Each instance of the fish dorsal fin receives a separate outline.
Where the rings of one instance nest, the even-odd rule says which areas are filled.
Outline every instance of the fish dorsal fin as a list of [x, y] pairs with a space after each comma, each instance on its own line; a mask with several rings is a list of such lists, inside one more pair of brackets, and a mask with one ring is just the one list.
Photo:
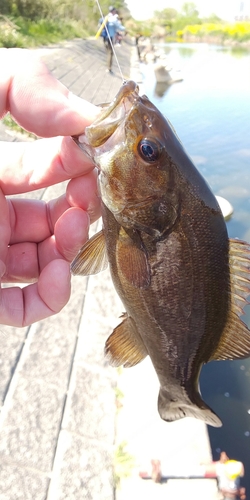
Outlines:
[[148, 353], [139, 333], [133, 319], [126, 314], [122, 316], [125, 319], [115, 328], [113, 332], [107, 340], [105, 346], [105, 353], [111, 366], [118, 366], [131, 367], [137, 364], [145, 358]]
[[230, 239], [229, 253], [230, 279], [231, 289], [230, 294], [231, 302], [229, 315], [219, 344], [211, 359], [215, 360], [236, 359], [246, 358], [250, 356], [250, 330], [239, 317], [244, 313], [244, 307], [250, 302], [246, 299], [250, 294], [250, 245], [244, 241]]
[[151, 279], [150, 267], [148, 261], [147, 254], [140, 237], [138, 233], [135, 233], [133, 240], [125, 230], [121, 226], [119, 233], [116, 250], [117, 262], [118, 269], [128, 282], [137, 288], [146, 288], [149, 286]]
[[108, 264], [105, 241], [104, 235], [102, 230], [97, 233], [82, 247], [80, 251], [71, 264], [71, 270], [72, 274], [77, 275], [87, 275], [96, 274], [106, 269]]

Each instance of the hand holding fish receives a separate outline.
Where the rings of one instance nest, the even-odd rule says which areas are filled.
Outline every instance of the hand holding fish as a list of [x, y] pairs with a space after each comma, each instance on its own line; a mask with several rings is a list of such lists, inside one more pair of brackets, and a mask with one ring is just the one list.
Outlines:
[[[71, 94], [68, 89], [55, 79], [41, 61], [30, 55], [30, 51], [11, 49], [0, 49], [1, 72], [0, 81], [0, 118], [9, 111], [17, 122], [27, 130], [47, 139], [42, 139], [32, 142], [1, 143], [0, 186], [0, 276], [2, 283], [32, 283], [22, 289], [16, 286], [0, 289], [0, 323], [15, 326], [24, 326], [57, 313], [68, 301], [70, 294], [70, 274], [69, 263], [88, 237], [89, 220], [93, 221], [99, 217], [99, 200], [96, 194], [96, 173], [91, 162], [72, 140], [70, 136], [81, 132], [83, 128], [91, 123], [96, 115], [96, 107]], [[58, 198], [48, 202], [19, 198], [9, 198], [9, 195], [24, 193], [58, 183], [70, 179], [65, 194]]]

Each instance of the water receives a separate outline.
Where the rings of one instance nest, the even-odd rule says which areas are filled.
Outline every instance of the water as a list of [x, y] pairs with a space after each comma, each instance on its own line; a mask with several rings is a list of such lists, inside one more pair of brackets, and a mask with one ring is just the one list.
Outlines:
[[[183, 144], [196, 165], [206, 179], [214, 193], [227, 199], [234, 207], [233, 216], [227, 224], [229, 236], [250, 241], [250, 53], [205, 44], [163, 45], [170, 64], [182, 71], [184, 80], [168, 87], [156, 84], [151, 65], [141, 65], [144, 77], [143, 86], [146, 94], [171, 122]], [[218, 459], [221, 450], [225, 450], [230, 457], [243, 461], [246, 475], [244, 481], [250, 499], [250, 359], [242, 361], [211, 362], [203, 368], [200, 381], [202, 394], [205, 400], [222, 419], [224, 426], [220, 429], [209, 428], [209, 432], [214, 459]], [[248, 305], [244, 319], [250, 327], [250, 309]]]

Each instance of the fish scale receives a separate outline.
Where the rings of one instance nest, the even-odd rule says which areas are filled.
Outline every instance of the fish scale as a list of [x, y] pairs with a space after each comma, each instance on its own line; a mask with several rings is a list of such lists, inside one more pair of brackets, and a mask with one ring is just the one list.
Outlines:
[[137, 84], [129, 81], [124, 83], [112, 103], [106, 105], [94, 123], [87, 127], [83, 136], [75, 137], [75, 141], [92, 160], [100, 171], [98, 180], [102, 205], [103, 229], [85, 244], [70, 266], [72, 273], [82, 275], [94, 274], [104, 269], [108, 262], [114, 285], [123, 303], [125, 311], [121, 322], [106, 341], [105, 354], [111, 365], [128, 367], [137, 364], [149, 354], [160, 383], [158, 407], [161, 418], [169, 422], [186, 417], [195, 417], [213, 426], [221, 426], [221, 420], [202, 399], [199, 389], [199, 376], [203, 364], [213, 360], [238, 359], [250, 356], [250, 331], [240, 318], [250, 292], [250, 248], [247, 243], [236, 240], [229, 240], [225, 222], [216, 198], [184, 149], [171, 124], [145, 96], [140, 96]]

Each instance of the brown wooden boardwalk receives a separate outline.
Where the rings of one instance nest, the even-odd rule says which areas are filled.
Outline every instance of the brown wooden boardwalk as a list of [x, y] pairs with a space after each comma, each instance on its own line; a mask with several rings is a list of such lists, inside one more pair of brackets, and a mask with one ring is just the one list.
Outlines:
[[[106, 364], [103, 354], [105, 340], [117, 324], [122, 306], [114, 291], [108, 271], [94, 277], [84, 278], [74, 277], [72, 281], [72, 295], [68, 304], [60, 314], [23, 329], [1, 327], [0, 384], [1, 407], [0, 426], [0, 500], [102, 500], [150, 498], [181, 498], [187, 491], [187, 482], [175, 481], [173, 494], [170, 483], [161, 486], [139, 479], [138, 473], [143, 461], [149, 461], [153, 453], [166, 460], [183, 456], [191, 458], [195, 464], [210, 459], [210, 449], [206, 429], [201, 423], [191, 420], [171, 425], [161, 422], [156, 412], [157, 383], [148, 363], [121, 373]], [[121, 84], [120, 74], [115, 67], [113, 76], [106, 73], [105, 54], [101, 41], [87, 40], [77, 40], [57, 47], [53, 46], [39, 51], [51, 71], [76, 94], [96, 104], [112, 100]], [[113, 482], [114, 452], [122, 441], [126, 442], [129, 451], [135, 459], [135, 466], [130, 479], [122, 480], [120, 489], [115, 490]], [[189, 481], [188, 492], [191, 499], [214, 499], [215, 484], [207, 481], [198, 487]], [[129, 78], [131, 66], [131, 45], [123, 44], [117, 51], [124, 76]], [[65, 189], [65, 183], [31, 194], [46, 200], [60, 195]], [[1, 140], [20, 140], [10, 134], [1, 125], [0, 136]], [[121, 409], [117, 413], [117, 383], [124, 395]], [[126, 474], [126, 467], [121, 471]]]

